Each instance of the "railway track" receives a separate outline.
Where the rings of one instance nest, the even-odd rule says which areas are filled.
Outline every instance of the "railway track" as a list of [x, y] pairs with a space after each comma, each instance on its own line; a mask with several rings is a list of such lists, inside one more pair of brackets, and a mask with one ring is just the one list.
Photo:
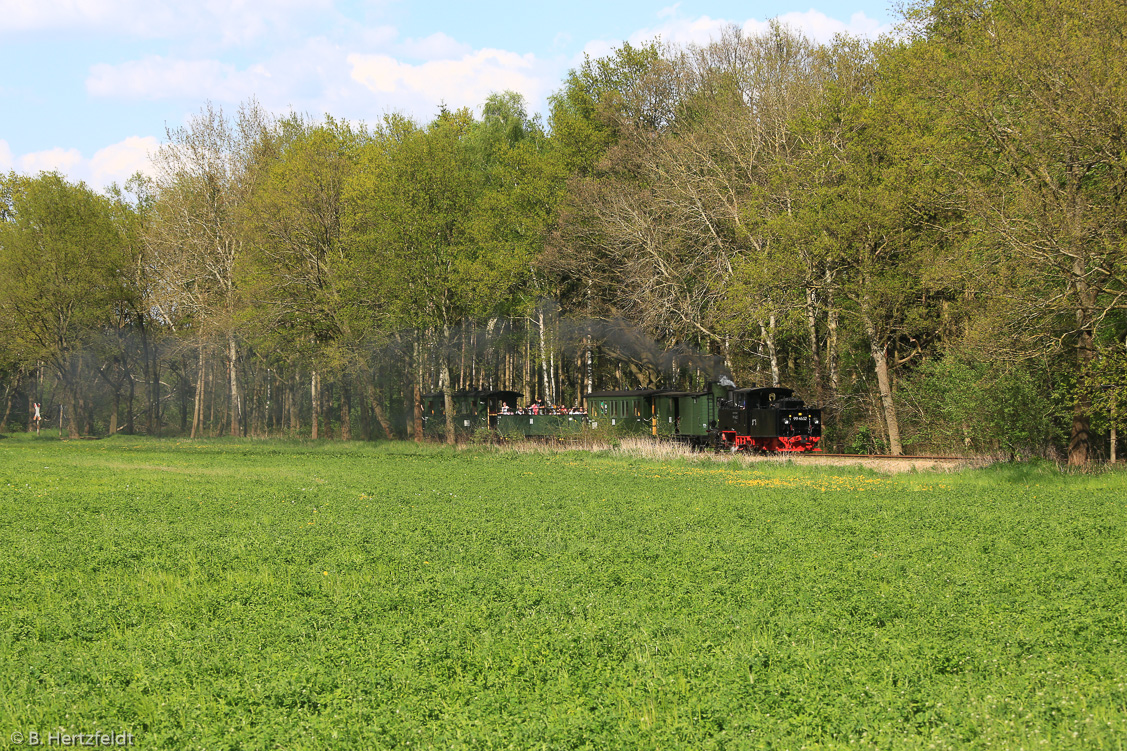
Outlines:
[[956, 457], [933, 455], [883, 455], [861, 454], [840, 454], [816, 452], [796, 452], [795, 456], [810, 457], [816, 458], [819, 457], [840, 458], [859, 459], [875, 459], [902, 460], [906, 461], [915, 460], [935, 460], [948, 461], [957, 463], [970, 461], [970, 457]]
[[791, 459], [798, 463], [816, 465], [839, 466], [858, 466], [889, 473], [926, 470], [950, 470], [969, 466], [977, 461], [972, 458], [928, 455], [918, 456], [869, 455], [805, 452], [763, 458], [767, 460]]

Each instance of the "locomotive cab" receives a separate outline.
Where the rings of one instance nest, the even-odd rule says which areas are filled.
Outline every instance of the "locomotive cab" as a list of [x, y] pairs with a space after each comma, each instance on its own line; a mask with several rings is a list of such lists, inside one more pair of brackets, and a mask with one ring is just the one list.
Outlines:
[[814, 451], [821, 436], [821, 410], [809, 407], [788, 388], [775, 387], [730, 389], [726, 398], [722, 398], [719, 403], [718, 436], [721, 445], [765, 451]]

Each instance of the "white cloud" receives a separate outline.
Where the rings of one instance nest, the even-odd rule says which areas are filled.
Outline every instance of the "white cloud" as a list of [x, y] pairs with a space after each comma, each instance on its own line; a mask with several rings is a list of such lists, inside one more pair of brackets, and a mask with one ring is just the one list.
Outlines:
[[366, 49], [387, 47], [395, 43], [398, 36], [398, 30], [395, 26], [368, 26], [355, 30], [356, 43], [362, 48]]
[[279, 113], [294, 110], [316, 114], [328, 112], [340, 117], [352, 117], [356, 96], [367, 92], [351, 79], [351, 66], [346, 60], [346, 52], [339, 44], [321, 37], [313, 37], [296, 47], [286, 48], [245, 68], [217, 59], [179, 59], [153, 56], [116, 65], [100, 64], [91, 67], [86, 82], [86, 90], [91, 96], [129, 100], [178, 100], [193, 110], [206, 100], [223, 105], [239, 104], [253, 97], [266, 109]]
[[468, 45], [461, 43], [441, 32], [437, 32], [429, 36], [421, 39], [409, 39], [401, 45], [402, 50], [407, 56], [425, 60], [439, 60], [465, 56], [472, 52], [472, 48]]
[[[835, 35], [841, 34], [872, 39], [892, 30], [891, 26], [867, 17], [864, 13], [854, 13], [848, 23], [827, 16], [819, 11], [812, 9], [803, 13], [793, 12], [778, 16], [776, 20], [785, 26], [799, 30], [816, 42], [830, 42]], [[768, 27], [767, 22], [748, 20], [744, 25], [744, 31], [765, 31]]]
[[114, 182], [122, 184], [138, 171], [147, 174], [152, 174], [152, 166], [148, 156], [160, 146], [157, 138], [132, 136], [120, 142], [101, 149], [87, 160], [78, 149], [57, 148], [13, 156], [8, 143], [0, 139], [0, 171], [6, 172], [12, 170], [24, 175], [35, 176], [42, 172], [57, 171], [73, 182], [83, 181], [96, 190], [104, 189]]
[[35, 176], [41, 172], [56, 171], [67, 176], [74, 173], [77, 167], [81, 166], [84, 160], [80, 152], [76, 149], [66, 149], [57, 147], [49, 150], [30, 153], [19, 156], [15, 161], [15, 167], [17, 172]]
[[270, 76], [261, 64], [239, 71], [235, 66], [215, 60], [179, 60], [154, 56], [117, 65], [98, 64], [91, 67], [86, 83], [87, 92], [94, 96], [134, 99], [188, 98], [198, 100], [238, 101], [260, 89], [272, 88], [269, 83]]
[[493, 49], [482, 49], [455, 59], [435, 60], [416, 65], [401, 62], [387, 55], [373, 54], [350, 54], [347, 59], [352, 68], [351, 75], [354, 80], [376, 93], [409, 98], [420, 97], [435, 106], [441, 101], [451, 108], [479, 106], [491, 92], [513, 90], [522, 94], [531, 102], [537, 102], [554, 82], [547, 77], [534, 56]]
[[96, 187], [103, 187], [115, 182], [123, 185], [136, 171], [151, 175], [154, 170], [149, 156], [155, 153], [161, 144], [154, 136], [145, 137], [131, 136], [120, 142], [97, 151], [89, 161], [88, 170], [89, 182]]
[[[662, 41], [681, 46], [692, 44], [707, 45], [711, 40], [719, 38], [723, 29], [734, 21], [703, 16], [691, 19], [676, 17], [676, 5], [658, 12], [659, 18], [667, 18], [666, 22], [654, 27], [641, 29], [631, 35], [628, 40], [633, 45], [640, 45], [660, 37]], [[793, 12], [774, 17], [781, 24], [801, 32], [815, 42], [829, 42], [837, 33], [874, 39], [883, 33], [891, 31], [891, 26], [882, 24], [862, 13], [854, 13], [847, 23], [830, 17], [819, 11], [812, 9], [805, 12]], [[593, 58], [605, 56], [621, 45], [619, 41], [593, 40], [584, 47], [583, 53]], [[746, 33], [761, 33], [769, 29], [769, 21], [753, 19], [735, 23]], [[577, 59], [577, 64], [582, 58], [581, 54]]]
[[[473, 49], [442, 33], [425, 38], [383, 45], [387, 52], [352, 52], [336, 41], [317, 36], [248, 66], [237, 66], [220, 59], [181, 59], [153, 56], [113, 65], [103, 63], [90, 67], [85, 89], [93, 97], [126, 100], [169, 100], [183, 103], [191, 110], [207, 99], [225, 107], [255, 98], [265, 109], [279, 114], [292, 110], [371, 122], [388, 112], [398, 111], [421, 120], [431, 119], [442, 102], [452, 108], [480, 106], [491, 92], [509, 89], [522, 93], [535, 111], [562, 76], [558, 63], [499, 49]], [[421, 63], [405, 62], [408, 55], [425, 58]]]
[[283, 44], [269, 54], [247, 61], [211, 52], [200, 56], [154, 55], [114, 64], [100, 63], [90, 66], [85, 84], [89, 96], [127, 101], [169, 101], [181, 103], [190, 111], [206, 100], [226, 107], [254, 98], [266, 109], [279, 114], [291, 110], [372, 122], [391, 110], [424, 120], [433, 117], [442, 101], [449, 107], [480, 106], [490, 93], [510, 88], [524, 95], [534, 110], [543, 106], [546, 95], [559, 83], [565, 62], [545, 60], [500, 49], [476, 49], [444, 32], [402, 40], [394, 27], [374, 25], [363, 29], [352, 28], [345, 37], [312, 35], [295, 44]]

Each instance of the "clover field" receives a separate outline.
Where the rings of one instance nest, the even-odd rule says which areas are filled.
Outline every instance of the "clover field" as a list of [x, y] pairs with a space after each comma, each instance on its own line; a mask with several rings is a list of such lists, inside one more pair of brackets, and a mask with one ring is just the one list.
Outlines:
[[138, 749], [372, 749], [1045, 748], [1124, 749], [1127, 745], [1127, 480], [1122, 471], [1069, 477], [1048, 466], [1005, 466], [948, 474], [879, 475], [859, 470], [685, 459], [663, 463], [614, 453], [525, 454], [416, 445], [118, 439], [72, 442], [17, 436], [0, 441], [0, 733], [131, 731]]

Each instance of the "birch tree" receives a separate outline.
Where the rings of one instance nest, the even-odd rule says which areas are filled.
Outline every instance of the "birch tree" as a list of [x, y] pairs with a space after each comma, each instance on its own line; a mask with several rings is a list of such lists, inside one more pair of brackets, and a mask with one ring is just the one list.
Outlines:
[[167, 141], [154, 156], [156, 201], [145, 233], [153, 278], [152, 304], [161, 317], [161, 323], [173, 331], [189, 325], [202, 351], [209, 337], [216, 336], [225, 344], [229, 406], [229, 434], [238, 436], [243, 414], [239, 377], [238, 315], [243, 304], [239, 282], [240, 263], [245, 259], [248, 240], [246, 209], [262, 162], [270, 118], [252, 101], [242, 106], [234, 120], [209, 102], [186, 126], [167, 130]]

